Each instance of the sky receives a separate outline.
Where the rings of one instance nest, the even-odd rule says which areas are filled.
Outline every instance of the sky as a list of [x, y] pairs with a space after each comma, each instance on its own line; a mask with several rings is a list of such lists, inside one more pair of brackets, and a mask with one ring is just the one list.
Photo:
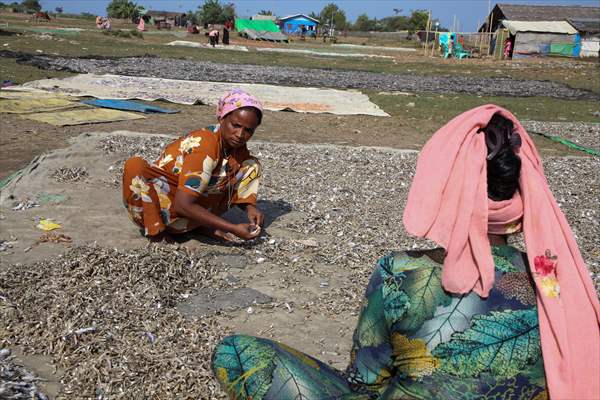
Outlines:
[[[271, 10], [276, 16], [283, 16], [302, 13], [307, 14], [313, 11], [317, 13], [327, 4], [333, 2], [345, 11], [348, 20], [353, 21], [361, 14], [365, 13], [371, 18], [382, 18], [386, 16], [394, 15], [394, 9], [402, 9], [401, 14], [405, 15], [416, 9], [426, 9], [432, 11], [433, 18], [438, 18], [445, 27], [452, 27], [455, 15], [459, 25], [459, 31], [475, 31], [478, 23], [487, 17], [489, 5], [493, 8], [495, 1], [481, 0], [343, 0], [337, 1], [301, 0], [221, 0], [221, 3], [234, 3], [238, 16], [250, 16], [257, 13], [261, 10]], [[109, 0], [41, 0], [40, 2], [45, 10], [53, 10], [58, 6], [63, 6], [64, 12], [73, 13], [88, 12], [93, 14], [104, 15]], [[133, 0], [137, 3], [150, 10], [182, 11], [196, 10], [203, 0]], [[516, 4], [565, 5], [599, 6], [600, 0], [502, 0], [501, 3]]]

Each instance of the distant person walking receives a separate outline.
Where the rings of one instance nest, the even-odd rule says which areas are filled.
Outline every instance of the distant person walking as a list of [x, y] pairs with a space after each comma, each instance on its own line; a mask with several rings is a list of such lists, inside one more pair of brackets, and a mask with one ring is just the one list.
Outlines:
[[209, 33], [209, 42], [212, 47], [216, 47], [214, 46], [218, 44], [218, 32], [217, 30], [213, 28]]
[[511, 39], [509, 37], [505, 39], [504, 44], [504, 49], [503, 51], [504, 59], [510, 59], [512, 54], [512, 48], [513, 44]]
[[229, 20], [225, 22], [223, 30], [223, 36], [222, 41], [223, 45], [229, 45], [229, 33], [233, 28], [233, 22], [230, 20]]

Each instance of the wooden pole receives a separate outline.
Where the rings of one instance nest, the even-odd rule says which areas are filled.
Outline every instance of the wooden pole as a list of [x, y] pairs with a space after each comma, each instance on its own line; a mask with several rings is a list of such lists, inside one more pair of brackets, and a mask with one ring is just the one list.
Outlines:
[[429, 29], [431, 17], [431, 13], [432, 12], [428, 11], [428, 18], [426, 28], [426, 38], [424, 50], [424, 55], [427, 56], [428, 39]]
[[434, 42], [432, 44], [431, 57], [433, 57], [435, 53], [435, 49], [438, 42], [438, 39], [437, 34], [438, 36], [437, 30], [438, 28], [436, 24], [436, 27], [434, 37]]
[[491, 35], [492, 29], [492, 13], [490, 13], [489, 18], [489, 26], [488, 45], [488, 55], [490, 55], [491, 49], [491, 45], [492, 33]]
[[479, 46], [479, 52], [480, 56], [482, 55], [482, 51], [485, 34], [483, 30], [482, 32], [478, 32], [479, 38], [480, 39]]
[[[474, 49], [475, 48], [477, 48], [479, 43], [479, 38], [480, 38], [478, 34], [475, 39]], [[477, 33], [479, 28], [480, 22], [480, 20], [478, 19], [476, 27], [477, 27]]]

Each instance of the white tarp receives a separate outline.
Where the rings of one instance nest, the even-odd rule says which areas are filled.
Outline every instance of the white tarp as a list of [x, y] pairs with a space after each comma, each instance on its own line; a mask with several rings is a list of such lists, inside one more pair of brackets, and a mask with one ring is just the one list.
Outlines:
[[599, 57], [600, 45], [600, 38], [590, 38], [588, 39], [582, 39], [581, 46], [580, 57]]
[[346, 48], [359, 49], [366, 49], [377, 50], [388, 51], [409, 52], [415, 52], [418, 50], [415, 48], [398, 47], [376, 46], [366, 45], [344, 44], [332, 44], [332, 47]]
[[381, 58], [392, 59], [392, 56], [381, 55], [360, 53], [347, 53], [325, 52], [312, 50], [298, 49], [272, 48], [256, 48], [260, 52], [273, 52], [284, 53], [301, 54], [321, 56], [336, 57], [363, 58]]
[[367, 95], [357, 91], [300, 87], [290, 87], [259, 84], [210, 82], [115, 75], [81, 74], [62, 79], [47, 79], [29, 82], [22, 85], [5, 88], [7, 90], [17, 90], [24, 91], [39, 90], [75, 96], [89, 96], [102, 99], [137, 99], [151, 101], [161, 99], [180, 104], [200, 104], [216, 105], [223, 94], [232, 89], [237, 88], [247, 91], [260, 99], [266, 109], [276, 111], [287, 110], [310, 113], [328, 113], [342, 115], [357, 115], [390, 116], [386, 112], [370, 101]]
[[515, 21], [505, 20], [501, 22], [508, 29], [512, 35], [516, 35], [519, 32], [533, 32], [548, 33], [567, 34], [572, 35], [578, 33], [576, 29], [572, 25], [565, 21]]
[[207, 43], [201, 43], [189, 41], [176, 40], [171, 42], [167, 43], [168, 46], [177, 46], [199, 48], [205, 48], [227, 50], [248, 51], [248, 47], [237, 45], [218, 45], [212, 46]]

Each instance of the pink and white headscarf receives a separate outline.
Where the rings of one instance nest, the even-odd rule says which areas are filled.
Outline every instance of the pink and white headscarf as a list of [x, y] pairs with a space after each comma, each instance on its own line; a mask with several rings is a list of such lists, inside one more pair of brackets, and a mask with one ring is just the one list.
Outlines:
[[220, 98], [217, 106], [216, 115], [219, 120], [234, 110], [244, 107], [253, 107], [259, 110], [262, 115], [263, 107], [260, 101], [254, 96], [245, 92], [240, 89], [234, 89], [227, 93]]
[[[507, 228], [522, 221], [530, 271], [536, 286], [540, 337], [548, 390], [551, 399], [569, 400], [600, 399], [600, 307], [598, 296], [567, 221], [557, 204], [547, 184], [539, 155], [531, 139], [517, 119], [508, 111], [495, 105], [485, 105], [468, 111], [454, 118], [434, 134], [421, 151], [404, 214], [404, 224], [408, 232], [416, 236], [429, 238], [444, 247], [447, 253], [442, 274], [442, 285], [448, 291], [454, 293], [466, 293], [473, 291], [486, 298], [494, 284], [494, 265], [487, 233], [507, 233]], [[512, 121], [522, 143], [517, 153], [522, 162], [518, 193], [512, 199], [502, 202], [490, 202], [487, 196], [487, 149], [484, 133], [479, 133], [496, 113]]]

